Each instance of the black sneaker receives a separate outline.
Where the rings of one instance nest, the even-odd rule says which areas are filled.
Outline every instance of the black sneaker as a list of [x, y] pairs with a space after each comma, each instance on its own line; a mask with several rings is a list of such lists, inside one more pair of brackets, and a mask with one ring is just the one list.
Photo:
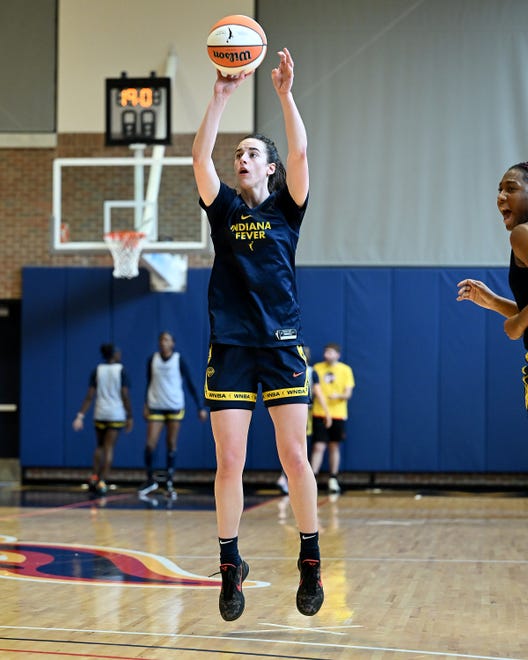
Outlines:
[[242, 590], [242, 584], [249, 572], [249, 566], [243, 559], [241, 564], [237, 566], [230, 564], [220, 564], [220, 570], [222, 577], [222, 586], [219, 598], [219, 608], [222, 618], [227, 621], [232, 621], [240, 617], [244, 610], [245, 600]]
[[154, 480], [148, 480], [148, 481], [140, 486], [138, 490], [139, 495], [146, 495], [151, 492], [157, 490], [158, 486], [158, 483]]
[[312, 616], [316, 614], [322, 606], [324, 599], [324, 594], [320, 571], [320, 560], [306, 559], [302, 561], [298, 559], [298, 568], [300, 572], [300, 582], [296, 598], [297, 608], [301, 614], [308, 616]]

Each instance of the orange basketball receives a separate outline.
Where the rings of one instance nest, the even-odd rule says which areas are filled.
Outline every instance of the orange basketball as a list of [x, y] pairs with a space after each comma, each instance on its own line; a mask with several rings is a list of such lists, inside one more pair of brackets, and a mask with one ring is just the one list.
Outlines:
[[212, 63], [224, 76], [235, 75], [256, 69], [262, 62], [265, 56], [267, 48], [267, 42], [265, 33], [261, 26], [253, 19], [244, 15], [229, 15], [216, 22], [210, 30], [207, 40], [207, 52]]

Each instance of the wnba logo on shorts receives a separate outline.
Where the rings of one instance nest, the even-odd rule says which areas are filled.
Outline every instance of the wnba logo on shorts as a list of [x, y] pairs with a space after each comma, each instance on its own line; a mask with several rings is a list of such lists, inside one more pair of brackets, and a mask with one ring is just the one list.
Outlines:
[[208, 378], [214, 375], [215, 371], [213, 367], [208, 367], [206, 370], [206, 375]]

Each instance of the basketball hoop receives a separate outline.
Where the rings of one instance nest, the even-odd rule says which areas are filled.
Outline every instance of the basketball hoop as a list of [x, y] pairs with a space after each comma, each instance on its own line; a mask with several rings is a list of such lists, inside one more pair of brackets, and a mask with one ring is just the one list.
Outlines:
[[113, 258], [114, 264], [113, 276], [116, 278], [125, 278], [130, 279], [139, 276], [139, 259], [142, 247], [146, 239], [146, 234], [134, 231], [116, 231], [104, 234], [104, 239], [109, 248]]

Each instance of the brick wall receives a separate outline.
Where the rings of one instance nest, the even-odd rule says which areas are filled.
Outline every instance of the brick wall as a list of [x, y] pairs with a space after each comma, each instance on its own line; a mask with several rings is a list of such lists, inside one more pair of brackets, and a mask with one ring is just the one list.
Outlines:
[[[55, 149], [0, 149], [0, 262], [0, 299], [21, 298], [21, 270], [23, 266], [112, 266], [111, 255], [80, 253], [74, 255], [52, 254], [50, 250], [51, 239], [52, 187], [52, 165], [55, 158], [131, 156], [130, 148], [122, 147], [105, 147], [103, 134], [60, 134]], [[129, 168], [112, 168], [102, 171], [97, 168], [68, 168], [69, 181], [63, 181], [63, 219], [71, 212], [71, 225], [80, 233], [71, 240], [93, 240], [92, 236], [102, 224], [101, 192], [106, 199], [133, 198]], [[197, 193], [191, 169], [180, 168], [176, 178], [173, 168], [165, 168], [159, 198], [160, 209], [159, 232], [177, 240], [197, 240], [197, 223], [189, 222], [188, 218], [197, 214]], [[218, 136], [214, 157], [220, 177], [233, 186], [232, 168], [234, 147], [242, 135], [229, 134]], [[173, 136], [173, 144], [166, 149], [166, 156], [189, 156], [194, 135]], [[189, 267], [205, 267], [211, 264], [211, 256], [207, 254], [189, 253]], [[74, 217], [82, 207], [82, 217]], [[148, 149], [144, 155], [151, 155]]]

